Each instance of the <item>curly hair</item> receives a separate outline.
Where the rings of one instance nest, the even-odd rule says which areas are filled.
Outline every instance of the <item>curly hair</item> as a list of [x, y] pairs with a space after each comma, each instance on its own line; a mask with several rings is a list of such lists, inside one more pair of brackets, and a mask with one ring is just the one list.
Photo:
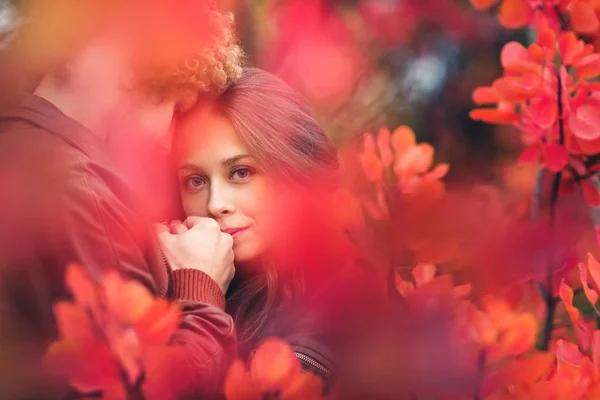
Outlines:
[[209, 19], [210, 27], [203, 29], [203, 37], [200, 44], [196, 44], [197, 48], [186, 46], [179, 56], [171, 57], [161, 57], [161, 61], [151, 62], [142, 69], [140, 76], [142, 86], [160, 96], [175, 97], [181, 109], [186, 110], [192, 107], [200, 97], [219, 95], [234, 80], [241, 76], [242, 70], [243, 51], [239, 45], [235, 34], [233, 14], [220, 12], [216, 8], [211, 10]]
[[110, 1], [94, 0], [83, 2], [79, 0], [62, 0], [57, 3], [38, 0], [15, 0], [16, 7], [25, 22], [14, 43], [27, 51], [24, 65], [39, 64], [39, 53], [45, 57], [41, 63], [41, 73], [62, 65], [95, 35], [102, 35], [113, 31], [125, 35], [137, 44], [133, 84], [147, 93], [161, 97], [174, 96], [178, 101], [180, 108], [188, 108], [194, 104], [199, 96], [219, 94], [228, 83], [240, 76], [243, 54], [235, 34], [233, 14], [221, 11], [214, 0], [114, 0]]

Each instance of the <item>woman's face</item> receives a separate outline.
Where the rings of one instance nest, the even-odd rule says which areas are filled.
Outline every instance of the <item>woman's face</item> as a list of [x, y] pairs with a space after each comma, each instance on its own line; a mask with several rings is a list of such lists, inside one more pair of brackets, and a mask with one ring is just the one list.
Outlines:
[[272, 191], [272, 183], [249, 153], [248, 149], [236, 134], [231, 124], [227, 119], [210, 112], [205, 112], [189, 124], [183, 127], [177, 134], [173, 149], [177, 166], [180, 189], [184, 210], [187, 216], [212, 217], [219, 223], [222, 231], [231, 234], [234, 240], [235, 261], [239, 263], [249, 262], [257, 259], [264, 253], [269, 245], [273, 230], [268, 211], [273, 203], [270, 195]]

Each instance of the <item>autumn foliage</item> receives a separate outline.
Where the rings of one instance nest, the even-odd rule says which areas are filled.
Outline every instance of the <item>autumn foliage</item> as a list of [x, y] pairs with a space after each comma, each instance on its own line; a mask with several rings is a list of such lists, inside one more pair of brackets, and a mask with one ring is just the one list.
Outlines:
[[[600, 221], [592, 215], [600, 206], [600, 55], [594, 43], [600, 28], [600, 0], [469, 0], [476, 10], [497, 14], [499, 23], [507, 29], [525, 28], [536, 34], [528, 46], [512, 40], [504, 45], [499, 58], [503, 75], [473, 90], [472, 120], [510, 126], [518, 132], [523, 146], [519, 161], [537, 168], [540, 178], [522, 204], [510, 204], [509, 195], [493, 185], [452, 186], [444, 180], [453, 170], [407, 125], [362, 135], [356, 152], [349, 152], [349, 170], [354, 166], [359, 177], [332, 197], [334, 220], [343, 226], [363, 264], [376, 276], [391, 307], [374, 311], [387, 319], [364, 334], [344, 374], [326, 394], [320, 378], [304, 370], [289, 345], [276, 337], [262, 342], [249, 360], [232, 360], [224, 385], [226, 400], [353, 398], [468, 399], [506, 400], [511, 399], [600, 399], [600, 311], [597, 305], [600, 295], [600, 267], [593, 230], [599, 232]], [[175, 399], [178, 395], [178, 365], [186, 362], [183, 349], [169, 343], [180, 321], [179, 306], [151, 296], [141, 284], [124, 281], [115, 271], [94, 279], [80, 266], [70, 265], [65, 278], [75, 300], [53, 305], [61, 339], [49, 346], [43, 363], [52, 371], [66, 376], [77, 391], [116, 400], [138, 396], [147, 399]], [[358, 56], [348, 43], [346, 27], [337, 19], [330, 19], [312, 2], [292, 2], [282, 13], [284, 45], [274, 49], [269, 62], [281, 70], [293, 56], [305, 68], [303, 76], [286, 76], [315, 97], [322, 88], [335, 99], [351, 91], [361, 66], [344, 60], [355, 60]], [[313, 60], [313, 46], [320, 48], [317, 59], [334, 58], [328, 67], [345, 79], [331, 81]], [[387, 41], [403, 30], [389, 24], [378, 27]], [[299, 22], [296, 14], [312, 27], [302, 35], [293, 35]], [[378, 22], [378, 10], [365, 5], [363, 12]], [[321, 22], [326, 28], [313, 38]]]

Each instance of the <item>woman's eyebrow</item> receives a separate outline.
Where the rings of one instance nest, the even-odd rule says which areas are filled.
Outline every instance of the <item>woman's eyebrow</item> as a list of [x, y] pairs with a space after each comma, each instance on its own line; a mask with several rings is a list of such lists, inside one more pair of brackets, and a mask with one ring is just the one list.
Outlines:
[[181, 165], [176, 169], [181, 170], [196, 171], [200, 169], [200, 166], [196, 165], [198, 164], [190, 163], [186, 163]]
[[245, 158], [249, 158], [251, 156], [247, 154], [241, 154], [226, 159], [221, 162], [221, 165], [225, 167], [230, 166], [234, 164], [238, 161]]

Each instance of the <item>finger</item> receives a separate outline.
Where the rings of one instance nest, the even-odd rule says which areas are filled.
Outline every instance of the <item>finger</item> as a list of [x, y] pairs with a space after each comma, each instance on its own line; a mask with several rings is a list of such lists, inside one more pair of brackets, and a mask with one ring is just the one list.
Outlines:
[[157, 233], [157, 239], [162, 248], [168, 248], [170, 244], [175, 236], [168, 230], [162, 230]]
[[193, 216], [188, 216], [184, 222], [187, 228], [191, 229], [194, 226], [198, 225], [202, 220], [207, 219], [203, 217]]
[[171, 233], [177, 234], [181, 234], [188, 231], [188, 228], [184, 224], [179, 221], [175, 221], [177, 222], [171, 224]]
[[213, 228], [216, 230], [221, 230], [217, 221], [211, 218], [201, 217], [188, 217], [184, 223], [190, 229], [201, 226], [202, 227]]
[[157, 235], [161, 233], [162, 232], [169, 232], [169, 227], [164, 223], [155, 223], [153, 224], [152, 224], [154, 231]]
[[224, 233], [222, 232], [219, 237], [219, 239], [223, 244], [225, 246], [228, 248], [233, 248], [233, 244], [234, 242], [233, 238], [230, 234]]

